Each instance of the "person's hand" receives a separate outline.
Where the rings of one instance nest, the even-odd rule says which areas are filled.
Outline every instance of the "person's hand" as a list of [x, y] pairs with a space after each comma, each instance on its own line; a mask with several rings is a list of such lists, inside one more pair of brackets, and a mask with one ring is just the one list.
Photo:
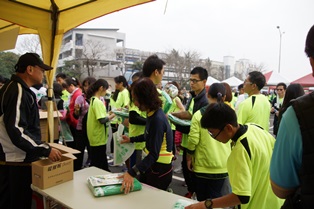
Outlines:
[[192, 160], [187, 160], [187, 166], [188, 170], [192, 171], [193, 173], [193, 169]]
[[123, 180], [120, 191], [124, 191], [124, 194], [128, 194], [131, 190], [132, 192], [134, 188], [134, 177], [133, 177], [127, 172], [125, 173], [121, 176], [117, 177], [119, 178], [123, 178]]
[[126, 143], [130, 143], [130, 138], [128, 136], [124, 135], [120, 136], [122, 137], [122, 141], [121, 139], [120, 144]]
[[185, 209], [206, 209], [204, 202], [203, 200], [202, 202], [200, 202], [193, 204], [190, 205], [185, 207]]
[[62, 154], [58, 149], [52, 148], [51, 147], [51, 151], [48, 157], [50, 160], [54, 162], [59, 161], [61, 160]]
[[187, 166], [188, 170], [192, 171], [193, 172], [192, 157], [191, 155], [187, 154], [186, 157]]
[[116, 115], [112, 112], [110, 113], [109, 114], [109, 118], [108, 116], [109, 120], [112, 120]]

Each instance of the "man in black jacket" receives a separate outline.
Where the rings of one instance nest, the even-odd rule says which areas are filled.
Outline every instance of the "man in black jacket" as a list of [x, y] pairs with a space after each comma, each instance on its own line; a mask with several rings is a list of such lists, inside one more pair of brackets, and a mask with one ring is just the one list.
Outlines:
[[32, 191], [30, 186], [32, 181], [31, 174], [31, 163], [39, 159], [39, 157], [49, 157], [50, 160], [57, 161], [61, 159], [61, 152], [56, 149], [52, 148], [47, 144], [41, 141], [40, 125], [38, 108], [36, 100], [36, 96], [30, 89], [30, 87], [37, 84], [41, 84], [44, 77], [45, 70], [50, 70], [53, 68], [44, 64], [37, 54], [33, 53], [26, 53], [20, 57], [15, 67], [16, 74], [12, 75], [11, 80], [4, 85], [0, 91], [0, 208], [11, 209], [23, 208], [30, 209], [32, 200]]
[[[190, 74], [190, 78], [191, 96], [186, 106], [186, 111], [173, 113], [171, 114], [181, 119], [190, 120], [192, 119], [193, 114], [201, 108], [207, 105], [208, 101], [205, 88], [207, 79], [208, 78], [208, 74], [207, 70], [201, 67], [195, 67]], [[195, 191], [195, 182], [193, 182], [193, 174], [187, 167], [186, 154], [187, 154], [186, 150], [186, 146], [188, 135], [190, 130], [190, 126], [181, 126], [176, 123], [176, 129], [182, 133], [182, 140], [181, 147], [183, 148], [182, 165], [182, 169], [186, 184], [187, 184], [188, 193], [184, 196], [190, 198]]]

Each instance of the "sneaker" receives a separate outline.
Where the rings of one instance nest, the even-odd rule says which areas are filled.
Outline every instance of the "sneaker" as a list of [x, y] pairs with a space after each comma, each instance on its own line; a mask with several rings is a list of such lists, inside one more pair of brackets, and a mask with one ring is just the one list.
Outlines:
[[191, 199], [191, 198], [193, 195], [193, 193], [191, 192], [189, 192], [185, 194], [184, 197]]

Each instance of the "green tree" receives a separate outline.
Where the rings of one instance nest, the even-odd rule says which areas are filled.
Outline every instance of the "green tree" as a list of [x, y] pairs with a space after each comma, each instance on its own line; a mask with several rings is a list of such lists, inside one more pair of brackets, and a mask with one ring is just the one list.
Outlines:
[[141, 61], [137, 61], [133, 63], [131, 67], [132, 69], [132, 73], [135, 71], [142, 71], [143, 66], [143, 62]]
[[57, 69], [58, 72], [62, 72], [69, 76], [74, 77], [78, 79], [80, 79], [83, 72], [81, 61], [75, 60], [64, 61], [64, 66]]
[[0, 64], [1, 62], [0, 69], [0, 73], [3, 77], [10, 78], [11, 76], [15, 71], [14, 67], [16, 64], [20, 56], [12, 52], [0, 52]]

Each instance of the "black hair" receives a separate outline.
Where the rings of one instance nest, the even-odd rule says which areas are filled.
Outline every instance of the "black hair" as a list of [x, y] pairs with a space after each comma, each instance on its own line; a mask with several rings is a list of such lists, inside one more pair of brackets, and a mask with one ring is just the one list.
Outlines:
[[258, 90], [260, 90], [265, 86], [266, 82], [265, 76], [260, 72], [258, 71], [251, 71], [253, 72], [249, 72], [249, 80], [258, 87]]
[[9, 79], [6, 78], [1, 75], [0, 76], [0, 83], [1, 83], [5, 84]]
[[133, 80], [136, 78], [142, 78], [143, 76], [143, 72], [137, 72], [133, 74], [131, 78]]
[[95, 82], [96, 82], [96, 79], [94, 77], [88, 76], [90, 77], [86, 77], [82, 82], [82, 89], [83, 91], [86, 95], [86, 92], [84, 92], [85, 91], [84, 88], [83, 89], [85, 83], [89, 84], [87, 85], [89, 86]]
[[232, 90], [229, 84], [225, 82], [223, 82], [221, 83], [225, 86], [226, 90], [226, 96], [225, 101], [230, 102], [231, 102], [233, 97], [232, 92]]
[[153, 72], [157, 69], [160, 73], [163, 68], [163, 67], [166, 63], [156, 55], [155, 54], [150, 56], [145, 60], [145, 61], [143, 65], [143, 76], [146, 77], [150, 77]]
[[208, 76], [208, 73], [206, 69], [202, 67], [196, 67], [189, 73], [192, 75], [198, 74], [200, 79], [203, 80], [207, 80]]
[[109, 85], [107, 81], [103, 79], [98, 79], [98, 80], [90, 85], [87, 91], [86, 96], [87, 99], [90, 99], [99, 89], [101, 87], [105, 88], [107, 90], [109, 87]]
[[305, 45], [305, 52], [308, 57], [310, 57], [314, 58], [314, 24], [310, 29], [307, 35]]
[[55, 98], [61, 98], [63, 89], [61, 85], [57, 82], [53, 82], [53, 90]]
[[285, 83], [281, 82], [277, 84], [276, 87], [276, 88], [280, 86], [283, 86], [284, 90], [286, 90], [287, 86]]
[[128, 83], [125, 77], [121, 75], [120, 76], [114, 77], [114, 82], [117, 83], [121, 83], [122, 82], [124, 87], [127, 88], [128, 88]]
[[208, 95], [212, 98], [216, 98], [217, 100], [217, 102], [223, 102], [223, 98], [226, 94], [226, 90], [224, 85], [220, 83], [212, 83], [214, 84], [210, 85], [208, 92]]
[[80, 87], [80, 83], [78, 79], [74, 77], [67, 77], [65, 80], [65, 84], [66, 82], [67, 86], [74, 85], [76, 87]]
[[234, 110], [228, 105], [224, 103], [213, 103], [208, 106], [208, 107], [203, 115], [201, 119], [201, 124], [202, 128], [208, 129], [209, 128], [216, 129], [220, 129], [225, 126], [225, 125], [230, 124], [235, 127], [237, 127], [238, 126], [236, 114]]
[[296, 83], [294, 84], [290, 84], [287, 88], [286, 90], [284, 99], [281, 107], [279, 112], [278, 119], [278, 124], [277, 122], [278, 128], [282, 117], [283, 113], [287, 110], [290, 105], [291, 107], [291, 102], [292, 100], [304, 95], [305, 93], [303, 88], [300, 84]]
[[240, 84], [239, 86], [238, 84], [238, 91], [239, 91], [243, 88], [244, 84]]
[[156, 110], [162, 107], [162, 102], [160, 98], [159, 99], [159, 94], [154, 83], [153, 83], [151, 79], [147, 78], [142, 78], [138, 80], [137, 80], [132, 87], [132, 94], [137, 98], [135, 98], [141, 106], [143, 106], [146, 108], [150, 110]]
[[64, 73], [58, 73], [56, 76], [56, 78], [61, 78], [65, 80], [67, 77], [68, 76]]

